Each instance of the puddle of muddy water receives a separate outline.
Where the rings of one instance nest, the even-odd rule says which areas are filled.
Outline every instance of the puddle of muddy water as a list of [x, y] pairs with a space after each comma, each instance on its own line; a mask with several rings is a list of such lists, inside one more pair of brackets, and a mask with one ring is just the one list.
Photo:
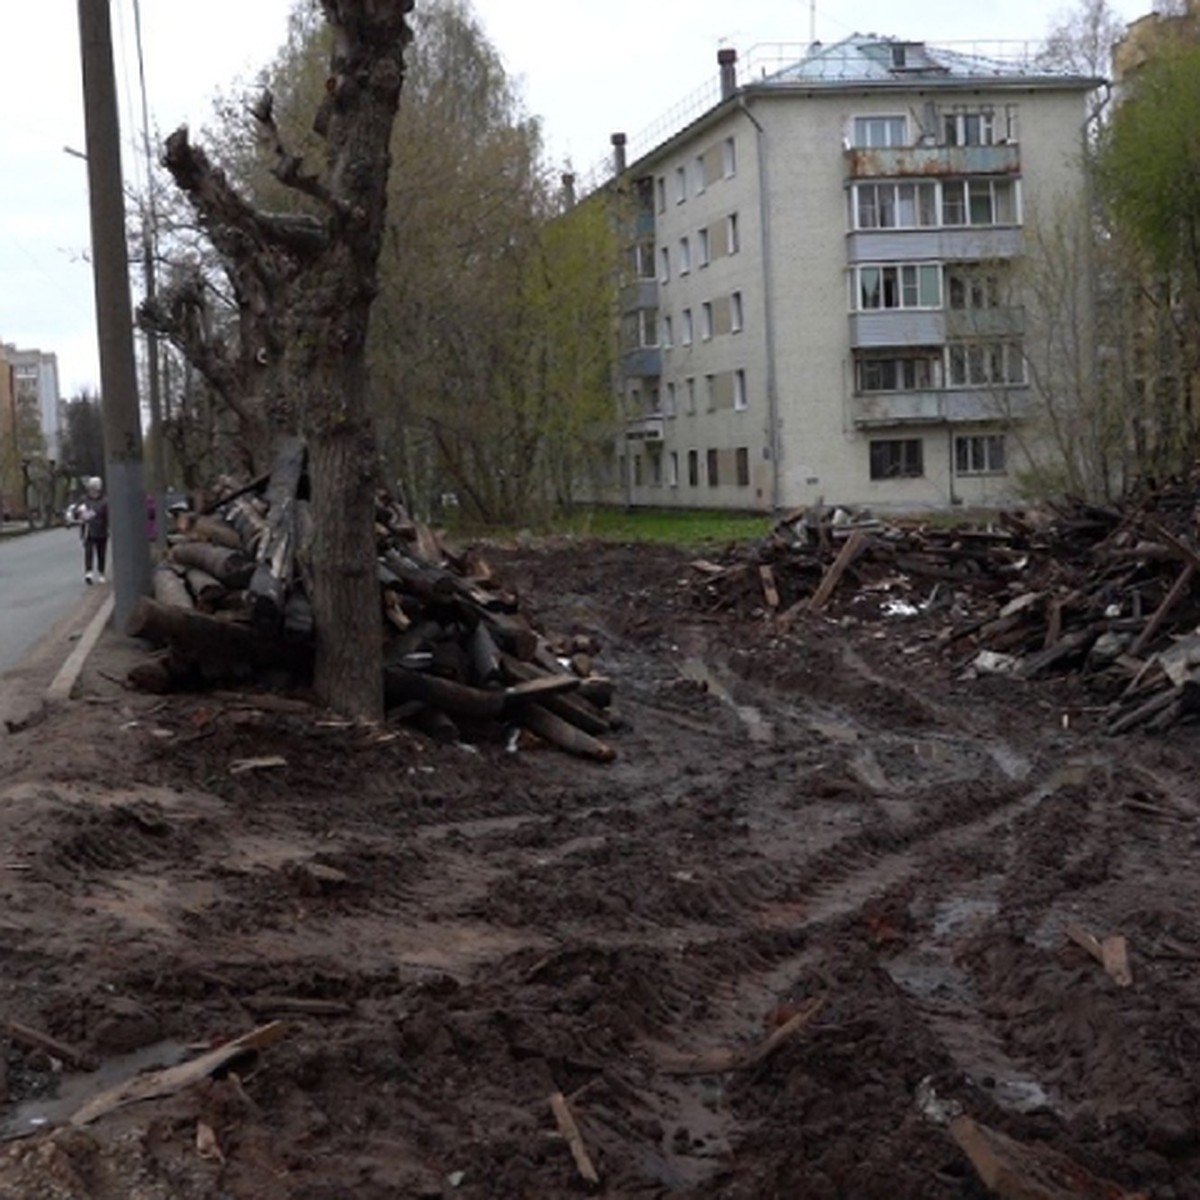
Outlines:
[[0, 1112], [0, 1142], [31, 1136], [47, 1128], [64, 1124], [86, 1103], [102, 1092], [121, 1085], [143, 1072], [170, 1067], [183, 1061], [193, 1052], [185, 1044], [170, 1040], [165, 1040], [125, 1055], [109, 1059], [92, 1073], [63, 1076], [53, 1094], [20, 1101], [6, 1112]]
[[703, 684], [708, 692], [730, 707], [746, 727], [750, 741], [761, 744], [771, 744], [774, 740], [774, 729], [772, 724], [765, 719], [760, 709], [754, 706], [738, 704], [729, 691], [720, 681], [711, 667], [703, 661], [693, 656], [683, 660], [679, 665], [680, 674], [685, 678]]

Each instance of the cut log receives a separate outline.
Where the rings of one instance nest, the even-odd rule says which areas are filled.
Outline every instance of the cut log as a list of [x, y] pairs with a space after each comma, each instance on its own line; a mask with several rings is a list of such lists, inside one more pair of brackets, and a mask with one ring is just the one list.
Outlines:
[[[555, 694], [541, 697], [541, 705], [556, 715], [595, 737], [611, 731], [611, 724], [601, 711], [580, 695]], [[506, 677], [514, 684], [547, 677], [547, 673], [535, 666], [509, 655], [504, 655], [503, 662]], [[550, 678], [576, 679], [571, 675], [561, 671], [558, 675], [550, 674]]]
[[171, 548], [170, 556], [172, 561], [186, 568], [198, 568], [207, 572], [228, 589], [245, 589], [254, 573], [254, 563], [241, 550], [209, 543], [188, 541], [177, 544]]
[[187, 515], [180, 523], [183, 531], [189, 540], [211, 544], [234, 550], [245, 550], [243, 543], [236, 529], [218, 517], [202, 515]]
[[428, 675], [399, 666], [387, 666], [385, 670], [385, 701], [390, 706], [416, 700], [453, 715], [484, 720], [499, 720], [504, 713], [505, 703], [504, 693], [499, 690], [486, 690], [436, 676]]
[[764, 597], [767, 607], [772, 611], [778, 610], [780, 603], [780, 599], [773, 571], [770, 565], [764, 564], [759, 566], [759, 571], [763, 589]]
[[[520, 724], [547, 742], [576, 756], [606, 763], [614, 760], [617, 754], [612, 747], [571, 724], [542, 704], [532, 703], [522, 708], [518, 718]], [[563, 697], [552, 697], [548, 700], [559, 699]]]
[[219, 604], [227, 589], [213, 576], [200, 568], [193, 567], [185, 569], [184, 578], [197, 607], [206, 612], [214, 611]]
[[184, 657], [203, 664], [213, 676], [236, 666], [289, 666], [297, 663], [295, 650], [273, 640], [256, 635], [244, 624], [220, 619], [194, 610], [165, 605], [144, 596], [138, 600], [129, 619], [126, 632], [132, 637], [143, 638], [157, 644], [166, 644], [183, 653]]
[[168, 563], [160, 563], [155, 568], [152, 575], [152, 588], [155, 600], [163, 604], [188, 609], [195, 608], [195, 602], [184, 579], [176, 569]]

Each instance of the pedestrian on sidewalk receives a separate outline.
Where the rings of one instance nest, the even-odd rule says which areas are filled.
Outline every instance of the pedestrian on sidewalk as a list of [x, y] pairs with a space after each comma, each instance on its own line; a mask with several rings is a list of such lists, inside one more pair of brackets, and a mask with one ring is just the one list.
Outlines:
[[108, 502], [103, 490], [103, 481], [98, 477], [91, 477], [86, 481], [84, 497], [76, 507], [76, 514], [81, 523], [81, 537], [84, 549], [85, 583], [90, 585], [94, 582], [105, 583], [106, 556], [109, 531]]

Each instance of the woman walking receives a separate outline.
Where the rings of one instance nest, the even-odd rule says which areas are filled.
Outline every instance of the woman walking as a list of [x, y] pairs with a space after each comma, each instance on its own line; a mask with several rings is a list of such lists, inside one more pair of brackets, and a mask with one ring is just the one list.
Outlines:
[[76, 507], [76, 514], [81, 523], [81, 535], [84, 549], [85, 583], [90, 585], [94, 582], [105, 583], [106, 556], [108, 537], [108, 502], [103, 493], [103, 483], [99, 477], [90, 477], [85, 484], [86, 495]]

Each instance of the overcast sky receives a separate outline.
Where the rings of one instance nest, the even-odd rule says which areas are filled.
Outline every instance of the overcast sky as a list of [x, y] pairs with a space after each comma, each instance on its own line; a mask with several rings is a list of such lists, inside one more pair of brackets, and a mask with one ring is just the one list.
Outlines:
[[[742, 54], [768, 43], [807, 43], [812, 32], [826, 44], [858, 31], [929, 41], [1036, 41], [1044, 35], [1054, 14], [1077, 6], [1022, 0], [978, 5], [951, 0], [817, 0], [757, 0], [475, 0], [475, 11], [523, 92], [529, 113], [542, 117], [548, 152], [582, 173], [608, 154], [610, 133], [623, 130], [633, 138], [714, 76], [717, 47], [731, 45]], [[22, 9], [19, 44], [11, 44], [0, 79], [0, 331], [0, 341], [58, 353], [63, 397], [99, 387], [85, 164], [63, 150], [84, 145], [76, 3], [47, 0]], [[282, 43], [293, 0], [140, 0], [145, 68], [152, 127], [167, 133], [183, 121], [198, 129], [210, 119], [212, 94], [252, 77]], [[124, 135], [123, 168], [131, 185], [144, 181], [133, 0], [110, 0]], [[1121, 19], [1132, 20], [1150, 10], [1152, 0], [1109, 0]]]

